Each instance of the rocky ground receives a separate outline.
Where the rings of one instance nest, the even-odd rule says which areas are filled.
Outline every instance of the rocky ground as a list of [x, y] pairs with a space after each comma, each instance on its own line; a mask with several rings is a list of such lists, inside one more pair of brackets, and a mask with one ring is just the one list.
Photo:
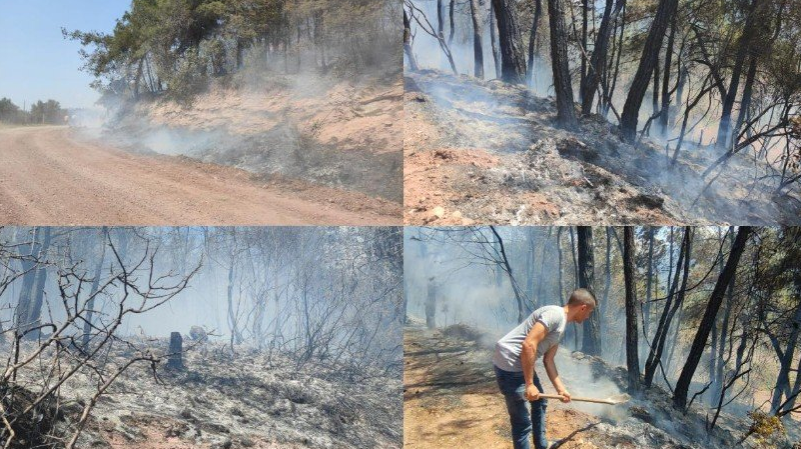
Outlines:
[[[241, 349], [233, 359], [224, 344], [208, 343], [185, 353], [186, 370], [171, 372], [159, 366], [157, 381], [149, 364], [136, 365], [120, 377], [98, 403], [77, 446], [84, 448], [137, 449], [172, 449], [195, 448], [217, 449], [240, 448], [332, 448], [375, 447], [398, 448], [402, 447], [400, 383], [399, 372], [392, 375], [376, 372], [337, 370], [311, 363], [297, 369], [294, 361], [280, 355]], [[97, 380], [84, 373], [73, 377], [62, 389], [62, 408], [66, 420], [59, 425], [70, 430], [78, 417], [81, 406], [92, 394], [92, 384]], [[111, 361], [122, 360], [130, 354], [116, 352]]]
[[646, 222], [656, 224], [707, 224], [711, 223], [798, 224], [801, 220], [801, 197], [797, 188], [785, 195], [774, 196], [767, 180], [754, 178], [754, 161], [739, 155], [730, 161], [722, 175], [703, 178], [701, 174], [717, 156], [712, 149], [686, 144], [676, 164], [671, 165], [663, 147], [644, 139], [636, 148], [623, 142], [617, 128], [598, 115], [582, 118], [580, 132], [568, 132], [554, 126], [555, 108], [553, 99], [536, 97], [527, 89], [494, 81], [482, 81], [464, 76], [456, 77], [436, 71], [406, 73], [404, 158], [405, 170], [405, 223], [415, 225], [469, 225], [475, 223], [526, 225], [531, 224], [630, 224]]
[[[466, 326], [458, 325], [439, 330], [428, 330], [421, 322], [406, 326], [404, 336], [405, 358], [404, 389], [404, 428], [406, 448], [464, 447], [510, 448], [511, 432], [503, 399], [498, 391], [491, 363], [491, 340], [481, 333]], [[617, 406], [570, 404], [549, 400], [547, 419], [548, 438], [557, 441], [559, 447], [567, 449], [590, 448], [725, 448], [741, 446], [739, 442], [750, 423], [724, 413], [719, 427], [709, 434], [704, 429], [706, 411], [694, 405], [686, 415], [672, 409], [669, 393], [655, 387], [625, 404]], [[563, 348], [557, 358], [557, 366], [573, 396], [606, 397], [619, 393], [625, 388], [625, 369], [612, 366], [599, 359], [578, 353], [569, 354]], [[786, 439], [762, 441], [752, 436], [741, 444], [746, 447], [790, 447]], [[543, 383], [547, 392], [554, 393], [546, 379]]]

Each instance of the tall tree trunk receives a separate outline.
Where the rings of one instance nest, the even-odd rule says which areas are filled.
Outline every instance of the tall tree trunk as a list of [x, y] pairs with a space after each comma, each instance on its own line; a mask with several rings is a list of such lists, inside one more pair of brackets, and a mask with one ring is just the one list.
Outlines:
[[626, 100], [621, 117], [621, 128], [624, 138], [632, 143], [636, 137], [638, 118], [643, 99], [648, 88], [650, 79], [658, 60], [664, 36], [672, 18], [676, 13], [679, 0], [660, 0], [656, 13], [644, 45], [639, 64]]
[[534, 78], [536, 47], [539, 24], [542, 12], [542, 0], [535, 0], [535, 8], [533, 18], [533, 22], [530, 35], [528, 51], [528, 60], [527, 75], [528, 85], [533, 87]]
[[404, 49], [410, 69], [412, 72], [418, 71], [419, 68], [415, 57], [413, 51], [411, 44], [411, 27], [410, 20], [407, 13], [405, 8], [403, 9], [404, 17], [403, 15], [404, 31]]
[[[594, 256], [592, 234], [592, 228], [588, 226], [581, 226], [577, 228], [578, 240], [579, 287], [587, 289], [595, 294], [594, 281]], [[582, 352], [591, 355], [601, 355], [600, 319], [598, 313], [593, 313], [583, 324], [583, 337]]]
[[675, 14], [671, 21], [671, 27], [665, 52], [665, 62], [663, 72], [661, 99], [661, 114], [658, 119], [660, 135], [664, 138], [668, 138], [670, 97], [670, 77], [671, 71], [673, 50], [677, 25], [677, 19]]
[[469, 0], [470, 2], [472, 25], [473, 23], [473, 37], [474, 59], [474, 76], [480, 79], [484, 79], [484, 67], [482, 35], [481, 20], [479, 14], [480, 10], [478, 0]]
[[752, 0], [748, 8], [746, 20], [743, 31], [738, 43], [738, 47], [732, 71], [729, 87], [723, 100], [721, 116], [719, 124], [716, 147], [723, 149], [729, 149], [731, 145], [731, 135], [730, 131], [731, 123], [731, 116], [736, 97], [739, 91], [739, 84], [746, 56], [749, 52], [752, 41], [756, 31], [756, 10], [760, 0]]
[[689, 72], [679, 58], [678, 65], [678, 79], [675, 100], [675, 108], [669, 110], [669, 127], [674, 127], [680, 108], [683, 104], [684, 89], [689, 76]]
[[717, 363], [715, 367], [715, 375], [716, 383], [714, 391], [715, 397], [719, 398], [723, 393], [724, 370], [726, 362], [725, 357], [726, 348], [728, 344], [730, 322], [734, 296], [734, 291], [736, 279], [729, 284], [727, 295], [727, 303], [724, 309], [724, 315], [721, 327], [722, 331], [717, 350]]
[[567, 45], [567, 35], [565, 29], [561, 0], [548, 0], [551, 44], [551, 55], [554, 87], [557, 105], [557, 122], [560, 127], [570, 130], [578, 129], [578, 122], [575, 115], [572, 85], [569, 71]]
[[582, 16], [581, 39], [580, 64], [579, 100], [582, 101], [582, 97], [587, 79], [587, 55], [589, 51], [588, 44], [588, 22], [589, 0], [581, 0]]
[[[620, 70], [621, 58], [624, 49], [623, 40], [625, 31], [626, 17], [626, 5], [624, 1], [619, 20], [620, 24], [620, 33], [614, 46], [617, 52], [613, 52], [613, 57], [610, 61], [610, 66], [606, 71], [612, 73], [611, 77], [611, 81], [607, 80], [608, 90], [604, 95], [602, 103], [602, 112], [604, 117], [607, 117], [609, 111], [612, 107], [612, 100], [616, 87]], [[617, 27], [617, 19], [616, 21], [616, 29]]]
[[514, 0], [492, 0], [492, 4], [497, 17], [501, 58], [501, 70], [500, 79], [508, 83], [515, 84], [524, 84], [526, 67], [525, 60], [525, 54], [522, 47], [522, 40]]
[[[691, 255], [692, 231], [690, 227], [685, 229], [676, 269], [676, 273], [673, 277], [669, 292], [653, 339], [645, 367], [644, 385], [650, 387], [659, 366], [663, 359], [663, 355], [668, 333], [674, 316], [683, 303], [687, 281], [689, 276], [689, 262]], [[679, 272], [683, 267], [683, 273], [681, 289], [679, 289]]]
[[502, 75], [501, 53], [498, 44], [498, 34], [497, 21], [495, 17], [494, 7], [490, 3], [489, 12], [490, 38], [491, 46], [495, 69], [495, 78], [500, 79]]
[[90, 296], [86, 306], [87, 311], [84, 323], [81, 347], [85, 352], [88, 352], [92, 331], [94, 315], [94, 311], [96, 296], [98, 289], [104, 261], [106, 244], [106, 240], [108, 233], [108, 228], [103, 227], [100, 234], [101, 253], [96, 265], [94, 274], [90, 290]]
[[648, 230], [648, 248], [646, 290], [646, 301], [644, 305], [643, 318], [643, 332], [646, 339], [648, 338], [649, 332], [649, 327], [651, 315], [652, 288], [653, 284], [653, 264], [654, 242], [654, 228], [652, 225]]
[[684, 366], [677, 382], [673, 398], [673, 403], [676, 408], [683, 410], [686, 406], [689, 387], [698, 365], [711, 330], [729, 284], [733, 281], [740, 258], [745, 248], [752, 229], [748, 227], [741, 227], [738, 231], [737, 236], [731, 250], [725, 267], [718, 279], [713, 290]]
[[450, 0], [449, 9], [449, 34], [448, 43], [450, 47], [453, 42], [455, 34], [455, 0]]
[[[589, 68], [583, 88], [581, 96], [582, 108], [582, 114], [587, 115], [591, 113], [596, 91], [599, 85], [602, 73], [606, 70], [608, 49], [611, 32], [611, 22], [616, 19], [626, 0], [606, 0], [605, 6], [600, 26], [597, 33], [595, 42], [590, 60]], [[612, 11], [613, 3], [614, 5], [614, 20]]]
[[749, 66], [747, 74], [737, 120], [731, 135], [733, 142], [739, 136], [742, 126], [745, 121], [751, 104], [753, 89], [753, 85], [755, 78], [758, 60], [762, 54], [770, 54], [774, 44], [779, 35], [782, 25], [782, 21], [784, 9], [787, 2], [783, 0], [779, 7], [776, 22], [776, 26], [773, 31], [773, 34], [769, 42], [762, 48], [758, 50], [751, 46]]
[[652, 116], [657, 114], [660, 108], [659, 97], [660, 89], [659, 91], [660, 81], [660, 69], [659, 58], [657, 58], [656, 63], [654, 69], [653, 77], [652, 96]]
[[779, 346], [779, 343], [775, 336], [771, 336], [771, 341], [778, 356], [780, 365], [775, 386], [772, 394], [771, 405], [771, 413], [777, 413], [782, 403], [782, 397], [789, 389], [789, 375], [797, 347], [799, 334], [801, 333], [801, 306], [798, 306], [794, 314], [792, 321], [792, 331], [787, 338], [787, 346], [782, 352]]
[[444, 39], [444, 26], [445, 21], [444, 16], [444, 7], [443, 0], [437, 0], [437, 33], [439, 37]]
[[612, 247], [613, 231], [611, 227], [606, 227], [606, 240], [605, 263], [605, 280], [603, 297], [601, 300], [601, 314], [602, 320], [606, 316], [604, 312], [607, 306], [612, 280], [612, 273], [611, 266], [612, 262], [611, 253]]
[[[26, 331], [40, 325], [41, 314], [44, 298], [44, 293], [47, 276], [47, 268], [41, 265], [36, 271], [36, 277], [30, 295], [32, 299], [28, 310], [28, 314], [26, 321], [28, 324]], [[44, 227], [44, 237], [40, 253], [40, 255], [45, 255], [49, 249], [51, 243], [52, 227]], [[27, 339], [39, 339], [40, 330], [28, 333]]]
[[636, 283], [634, 277], [634, 236], [632, 227], [624, 227], [624, 272], [625, 294], [626, 332], [626, 355], [628, 387], [631, 392], [639, 389], [640, 383], [639, 347], [638, 340]]

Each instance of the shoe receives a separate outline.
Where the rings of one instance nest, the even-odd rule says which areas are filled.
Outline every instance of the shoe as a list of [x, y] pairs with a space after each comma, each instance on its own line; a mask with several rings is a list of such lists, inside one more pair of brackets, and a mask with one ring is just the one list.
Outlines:
[[549, 449], [554, 449], [558, 448], [561, 444], [561, 441], [559, 440], [554, 441], [552, 440], [548, 440], [547, 442], [547, 446], [545, 446]]

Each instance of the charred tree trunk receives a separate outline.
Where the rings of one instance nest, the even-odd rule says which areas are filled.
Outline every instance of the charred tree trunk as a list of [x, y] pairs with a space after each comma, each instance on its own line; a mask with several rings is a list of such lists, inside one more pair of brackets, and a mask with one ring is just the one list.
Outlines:
[[[32, 328], [40, 325], [42, 308], [44, 300], [44, 291], [48, 273], [46, 267], [42, 266], [37, 270], [35, 283], [31, 292], [32, 301], [29, 310], [27, 321]], [[44, 227], [44, 238], [40, 254], [46, 254], [51, 244], [52, 227]], [[40, 330], [28, 334], [27, 337], [31, 339], [39, 338]]]
[[529, 86], [533, 86], [534, 78], [534, 66], [536, 51], [536, 44], [539, 25], [542, 12], [542, 0], [535, 0], [535, 7], [532, 27], [530, 35], [528, 51], [528, 57], [527, 78]]
[[[681, 306], [683, 302], [687, 280], [689, 273], [689, 262], [691, 254], [692, 232], [690, 227], [685, 229], [676, 269], [676, 273], [673, 277], [669, 292], [653, 339], [645, 367], [644, 385], [648, 387], [652, 385], [657, 369], [662, 362], [662, 358], [669, 330], [674, 316], [676, 312]], [[683, 269], [682, 285], [679, 291], [679, 271]]]
[[607, 0], [605, 6], [600, 26], [598, 30], [585, 82], [582, 87], [581, 101], [582, 103], [582, 114], [587, 115], [591, 113], [596, 91], [599, 85], [602, 73], [606, 70], [608, 49], [611, 32], [612, 15], [612, 8], [614, 3], [614, 17], [617, 17], [626, 0]]
[[495, 70], [495, 78], [500, 79], [502, 74], [501, 55], [498, 45], [498, 36], [497, 21], [495, 17], [494, 7], [490, 3], [489, 12], [490, 38]]
[[646, 301], [644, 305], [643, 316], [643, 333], [647, 340], [649, 333], [649, 328], [651, 313], [651, 308], [653, 280], [653, 264], [654, 242], [654, 227], [650, 226], [648, 230], [648, 251], [646, 281]]
[[672, 60], [673, 50], [677, 25], [677, 19], [675, 14], [671, 22], [671, 27], [665, 52], [665, 62], [663, 72], [661, 99], [661, 113], [658, 119], [660, 135], [664, 138], [668, 137], [670, 101], [670, 79]]
[[678, 114], [683, 103], [684, 91], [689, 75], [688, 71], [685, 64], [683, 64], [681, 59], [679, 59], [677, 69], [678, 73], [678, 77], [675, 100], [675, 108], [669, 110], [669, 127], [673, 127], [675, 125]]
[[565, 28], [561, 0], [548, 0], [551, 44], [551, 55], [554, 87], [557, 105], [557, 121], [559, 126], [565, 129], [574, 130], [578, 128], [578, 122], [575, 115], [572, 85], [568, 66], [567, 35]]
[[659, 57], [656, 61], [654, 69], [653, 77], [652, 96], [652, 116], [655, 116], [658, 112], [660, 108], [659, 100], [660, 70]]
[[501, 72], [499, 77], [502, 81], [513, 84], [524, 84], [526, 67], [525, 60], [525, 54], [522, 47], [522, 42], [514, 0], [492, 0], [492, 4], [497, 18], [501, 56]]
[[770, 54], [774, 44], [779, 35], [782, 25], [783, 12], [787, 1], [782, 1], [779, 7], [776, 22], [776, 26], [773, 32], [771, 39], [764, 48], [758, 50], [751, 46], [749, 68], [747, 73], [737, 120], [734, 128], [731, 133], [734, 144], [740, 133], [741, 128], [747, 117], [751, 102], [758, 60], [763, 53]]
[[455, 0], [450, 0], [449, 7], [449, 35], [448, 42], [449, 46], [452, 45], [455, 34]]
[[410, 69], [412, 72], [418, 71], [419, 68], [415, 57], [413, 51], [411, 44], [411, 24], [407, 13], [405, 8], [403, 14], [404, 32], [404, 49]]
[[740, 80], [745, 60], [750, 48], [756, 29], [755, 20], [756, 16], [755, 12], [760, 0], [753, 0], [748, 8], [748, 12], [742, 35], [739, 40], [737, 52], [732, 70], [730, 82], [726, 95], [723, 100], [721, 116], [716, 143], [716, 147], [723, 149], [729, 149], [731, 145], [731, 135], [730, 131], [731, 123], [731, 116], [736, 97], [738, 93]]
[[639, 389], [640, 385], [639, 345], [638, 340], [636, 283], [634, 277], [634, 239], [632, 227], [624, 227], [624, 255], [625, 308], [626, 316], [626, 355], [628, 387], [631, 392]]
[[445, 23], [444, 14], [444, 5], [443, 0], [437, 0], [437, 33], [440, 38], [444, 38], [444, 21]]
[[582, 96], [585, 90], [585, 86], [587, 79], [587, 52], [589, 51], [588, 46], [588, 22], [589, 0], [581, 0], [582, 17], [581, 38], [580, 65], [579, 99], [579, 101], [582, 101]]
[[621, 122], [620, 126], [625, 139], [631, 142], [635, 140], [636, 136], [639, 112], [653, 72], [658, 60], [664, 36], [671, 21], [677, 10], [678, 0], [660, 0], [654, 19], [645, 42], [638, 67], [629, 90], [621, 117]]
[[484, 65], [481, 21], [479, 14], [479, 5], [478, 0], [469, 0], [470, 2], [471, 16], [473, 27], [474, 68], [474, 76], [480, 79], [484, 79]]
[[182, 370], [184, 367], [182, 358], [183, 350], [182, 344], [183, 340], [182, 336], [180, 332], [172, 332], [170, 338], [167, 368], [175, 370]]
[[435, 277], [428, 278], [427, 295], [426, 297], [425, 308], [426, 326], [430, 329], [436, 328], [436, 290]]
[[751, 232], [751, 227], [741, 227], [738, 232], [724, 269], [718, 278], [695, 337], [686, 361], [676, 385], [673, 398], [673, 403], [675, 407], [682, 410], [686, 407], [688, 390], [693, 376], [699, 363], [711, 330], [729, 284], [733, 281], [739, 261]]
[[798, 343], [798, 339], [801, 329], [801, 305], [796, 310], [793, 317], [791, 326], [792, 330], [790, 334], [787, 338], [787, 347], [782, 351], [779, 345], [778, 339], [774, 336], [770, 335], [771, 341], [777, 353], [779, 359], [780, 367], [775, 386], [772, 394], [771, 405], [771, 413], [777, 413], [781, 407], [783, 395], [789, 390], [789, 376]]
[[[605, 263], [605, 281], [603, 298], [601, 299], [602, 311], [606, 308], [611, 287], [612, 277], [611, 265], [612, 261], [611, 255], [613, 232], [612, 227], [606, 227], [606, 240]], [[601, 312], [602, 319], [605, 319], [605, 314]]]
[[[577, 227], [578, 240], [579, 287], [587, 289], [595, 294], [594, 281], [594, 260], [592, 234], [592, 228], [587, 226]], [[583, 324], [583, 337], [582, 352], [591, 355], [601, 355], [600, 321], [598, 313], [593, 313]]]
[[87, 311], [84, 323], [81, 348], [86, 352], [88, 352], [89, 344], [91, 339], [94, 316], [95, 299], [99, 286], [100, 278], [105, 256], [105, 246], [108, 230], [105, 226], [101, 232], [101, 253], [95, 269], [90, 291], [90, 296], [86, 306]]
[[[536, 227], [529, 227], [527, 230], [528, 243], [527, 241], [526, 268], [527, 277], [526, 284], [526, 291], [530, 298], [535, 302], [534, 297], [535, 299], [534, 282], [534, 277], [533, 275], [535, 267], [536, 257], [535, 258]], [[540, 276], [539, 283], [540, 287], [542, 284], [542, 276]], [[532, 309], [536, 309], [536, 305], [532, 305]], [[540, 263], [540, 267], [544, 266], [544, 263]]]

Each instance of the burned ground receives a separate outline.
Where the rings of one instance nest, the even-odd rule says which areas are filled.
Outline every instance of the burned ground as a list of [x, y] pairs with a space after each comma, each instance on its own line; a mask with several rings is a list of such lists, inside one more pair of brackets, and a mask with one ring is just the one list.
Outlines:
[[731, 159], [719, 177], [715, 171], [706, 179], [701, 174], [718, 156], [713, 149], [686, 144], [675, 165], [663, 148], [645, 138], [637, 147], [624, 143], [616, 127], [598, 115], [582, 118], [580, 132], [570, 132], [554, 126], [556, 112], [553, 100], [534, 96], [529, 90], [497, 81], [481, 81], [465, 76], [456, 77], [436, 71], [427, 70], [406, 75], [405, 190], [405, 223], [415, 225], [469, 225], [475, 223], [526, 225], [545, 224], [627, 224], [647, 222], [654, 224], [698, 224], [747, 222], [753, 224], [797, 224], [801, 215], [801, 202], [798, 189], [776, 197], [767, 179], [755, 175], [754, 161], [740, 154]]
[[[380, 447], [402, 447], [400, 385], [399, 374], [354, 370], [343, 365], [335, 368], [322, 364], [308, 363], [299, 368], [294, 360], [276, 353], [240, 349], [233, 359], [227, 346], [219, 343], [207, 343], [184, 354], [185, 370], [171, 371], [158, 367], [156, 379], [149, 364], [133, 366], [103, 395], [93, 411], [87, 428], [80, 437], [78, 447], [126, 449], [162, 448], [319, 448]], [[92, 395], [91, 385], [96, 379], [85, 373], [70, 380], [62, 390], [65, 420], [58, 425], [68, 429], [74, 424], [86, 399]], [[123, 351], [111, 356], [110, 362], [127, 357]], [[149, 345], [166, 346], [166, 341], [149, 341]]]
[[[511, 432], [503, 399], [497, 388], [491, 362], [491, 347], [476, 329], [465, 334], [464, 327], [429, 330], [415, 320], [406, 327], [404, 335], [405, 359], [404, 388], [404, 431], [406, 444], [414, 448], [466, 447], [506, 448], [510, 446]], [[549, 401], [547, 419], [548, 439], [557, 440], [560, 448], [698, 448], [707, 447], [724, 448], [737, 446], [750, 423], [727, 414], [721, 417], [720, 426], [708, 435], [704, 429], [705, 411], [695, 406], [685, 415], [672, 408], [669, 393], [655, 386], [625, 404], [615, 407], [598, 405], [564, 404], [553, 400]], [[626, 375], [624, 368], [612, 366], [600, 359], [577, 353], [568, 356], [567, 349], [561, 349], [556, 362], [572, 395], [592, 396], [625, 389]], [[752, 437], [744, 443], [745, 447], [763, 447]], [[543, 383], [547, 394], [554, 392], [546, 379]]]

